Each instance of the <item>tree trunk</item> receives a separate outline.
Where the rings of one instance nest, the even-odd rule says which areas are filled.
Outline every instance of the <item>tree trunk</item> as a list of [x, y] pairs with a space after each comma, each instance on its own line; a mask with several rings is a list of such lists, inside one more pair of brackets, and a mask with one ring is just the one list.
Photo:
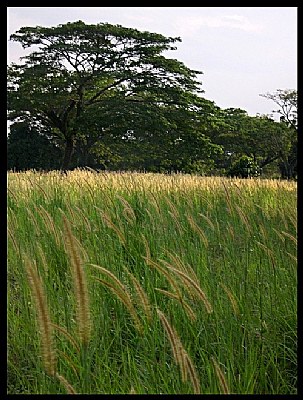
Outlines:
[[71, 158], [73, 154], [74, 148], [74, 142], [72, 138], [68, 138], [65, 144], [64, 155], [61, 166], [61, 170], [64, 171], [68, 170], [69, 166], [70, 166]]
[[289, 180], [294, 178], [295, 176], [294, 169], [295, 165], [293, 165], [287, 160], [282, 160], [284, 161], [279, 164], [280, 174], [281, 172], [281, 178]]

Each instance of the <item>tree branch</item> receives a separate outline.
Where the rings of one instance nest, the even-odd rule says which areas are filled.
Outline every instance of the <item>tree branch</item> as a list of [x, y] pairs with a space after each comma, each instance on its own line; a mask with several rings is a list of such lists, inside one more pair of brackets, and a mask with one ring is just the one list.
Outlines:
[[85, 106], [90, 105], [96, 102], [99, 97], [105, 92], [111, 88], [116, 86], [123, 82], [124, 81], [128, 79], [129, 78], [120, 78], [120, 79], [113, 83], [100, 90], [90, 99], [85, 102]]

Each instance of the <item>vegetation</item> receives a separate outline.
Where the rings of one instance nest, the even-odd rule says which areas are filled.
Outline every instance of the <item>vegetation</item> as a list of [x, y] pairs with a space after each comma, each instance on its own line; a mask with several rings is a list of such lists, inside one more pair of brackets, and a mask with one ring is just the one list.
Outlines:
[[297, 208], [297, 91], [288, 89], [262, 95], [278, 105], [279, 123], [270, 115], [249, 116], [245, 110], [232, 108], [220, 109], [215, 103], [204, 98], [197, 72], [178, 61], [164, 56], [180, 39], [104, 23], [89, 25], [79, 21], [52, 27], [23, 27], [10, 38], [33, 51], [19, 63], [8, 66], [8, 118], [11, 122], [7, 143], [8, 155], [8, 394], [230, 394], [297, 394]]
[[17, 41], [25, 48], [33, 48], [32, 52], [22, 59], [22, 64], [11, 64], [8, 68], [8, 118], [13, 123], [8, 141], [8, 169], [19, 171], [33, 168], [46, 170], [59, 169], [65, 170], [87, 166], [94, 169], [197, 173], [203, 175], [227, 175], [234, 162], [242, 157], [251, 157], [260, 170], [273, 172], [286, 179], [295, 179], [297, 174], [297, 91], [279, 89], [276, 93], [261, 95], [278, 104], [281, 121], [276, 123], [271, 116], [250, 117], [245, 110], [229, 108], [222, 110], [213, 102], [202, 97], [203, 91], [197, 76], [203, 72], [192, 70], [176, 59], [169, 59], [162, 54], [166, 51], [175, 49], [175, 45], [180, 39], [104, 23], [89, 25], [79, 21], [52, 27], [24, 27], [11, 36], [11, 40]]
[[8, 394], [39, 394], [89, 393], [96, 394], [188, 394], [192, 393], [213, 394], [221, 393], [254, 394], [295, 394], [297, 385], [297, 264], [296, 256], [297, 200], [296, 181], [234, 179], [178, 174], [171, 175], [82, 171], [78, 170], [63, 175], [57, 172], [43, 174], [32, 171], [8, 174]]
[[231, 167], [228, 171], [228, 175], [232, 177], [242, 177], [240, 178], [258, 177], [260, 174], [260, 169], [256, 163], [254, 162], [253, 158], [246, 156], [242, 156], [234, 162]]
[[[10, 38], [19, 42], [25, 47], [38, 46], [40, 49], [30, 54], [23, 65], [12, 64], [8, 72], [10, 85], [8, 98], [10, 118], [18, 117], [48, 127], [53, 138], [64, 146], [64, 155], [61, 169], [67, 169], [70, 164], [76, 141], [91, 145], [109, 134], [114, 140], [117, 134], [119, 140], [125, 137], [130, 129], [135, 130], [139, 114], [141, 123], [145, 115], [152, 120], [154, 127], [152, 135], [157, 135], [157, 130], [167, 129], [174, 122], [162, 115], [164, 106], [171, 108], [173, 115], [175, 107], [187, 110], [193, 104], [191, 98], [195, 98], [194, 93], [199, 91], [199, 83], [196, 79], [197, 71], [191, 70], [177, 60], [167, 59], [161, 54], [166, 50], [174, 50], [173, 44], [180, 38], [167, 38], [159, 34], [140, 31], [116, 25], [104, 24], [89, 25], [79, 21], [52, 28], [38, 27], [23, 27]], [[130, 115], [128, 121], [133, 125], [126, 130], [122, 129], [126, 114]], [[119, 133], [115, 129], [115, 123], [119, 124]], [[137, 131], [141, 135], [145, 133]]]

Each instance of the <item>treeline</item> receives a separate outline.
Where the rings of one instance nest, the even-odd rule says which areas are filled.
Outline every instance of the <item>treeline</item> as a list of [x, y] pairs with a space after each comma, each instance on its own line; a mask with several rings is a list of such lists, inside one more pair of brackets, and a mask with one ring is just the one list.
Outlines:
[[87, 25], [80, 21], [50, 28], [38, 27], [23, 27], [10, 38], [19, 42], [25, 47], [39, 47], [24, 59], [24, 64], [11, 64], [8, 69], [8, 117], [12, 122], [8, 139], [8, 170], [24, 170], [32, 168], [45, 170], [60, 169], [64, 170], [87, 166], [95, 169], [164, 172], [178, 172], [249, 177], [263, 175], [291, 179], [297, 176], [297, 92], [293, 90], [281, 90], [264, 96], [276, 103], [281, 118], [279, 122], [266, 115], [251, 117], [242, 109], [221, 109], [214, 103], [202, 97], [201, 82], [196, 78], [200, 72], [189, 69], [181, 62], [163, 57], [163, 51], [174, 49], [173, 44], [181, 38], [167, 38], [161, 35], [108, 24]]
[[[225, 119], [231, 118], [235, 120], [220, 124], [217, 128], [209, 129], [202, 135], [195, 138], [188, 136], [186, 141], [187, 130], [184, 130], [184, 138], [178, 138], [168, 133], [163, 136], [159, 135], [155, 137], [150, 133], [146, 132], [146, 138], [136, 138], [135, 131], [125, 131], [125, 137], [112, 139], [110, 131], [99, 140], [89, 141], [89, 135], [86, 140], [78, 139], [70, 163], [69, 169], [88, 166], [95, 169], [108, 170], [130, 170], [160, 172], [177, 172], [248, 177], [261, 175], [269, 177], [295, 178], [297, 173], [297, 145], [296, 132], [283, 123], [278, 123], [265, 116], [259, 117], [249, 117], [243, 110], [225, 110], [226, 115]], [[30, 169], [45, 170], [60, 169], [64, 150], [61, 143], [50, 139], [49, 132], [32, 127], [26, 122], [20, 122], [12, 125], [8, 139], [8, 169], [17, 171]]]

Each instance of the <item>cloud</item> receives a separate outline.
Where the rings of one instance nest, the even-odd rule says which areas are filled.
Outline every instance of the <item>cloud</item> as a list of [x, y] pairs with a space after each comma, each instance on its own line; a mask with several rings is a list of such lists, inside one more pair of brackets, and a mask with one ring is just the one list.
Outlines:
[[178, 25], [178, 30], [182, 31], [181, 36], [186, 36], [191, 35], [198, 30], [203, 27], [216, 28], [224, 28], [240, 30], [247, 32], [251, 32], [258, 33], [263, 31], [263, 26], [252, 22], [246, 16], [236, 14], [234, 15], [208, 16], [206, 15], [182, 17], [176, 21], [176, 25]]
[[210, 27], [214, 27], [215, 28], [220, 27], [224, 27], [243, 30], [249, 32], [257, 32], [261, 29], [260, 25], [255, 24], [249, 21], [247, 17], [239, 15], [224, 15], [226, 16], [211, 17], [205, 18], [204, 24]]

